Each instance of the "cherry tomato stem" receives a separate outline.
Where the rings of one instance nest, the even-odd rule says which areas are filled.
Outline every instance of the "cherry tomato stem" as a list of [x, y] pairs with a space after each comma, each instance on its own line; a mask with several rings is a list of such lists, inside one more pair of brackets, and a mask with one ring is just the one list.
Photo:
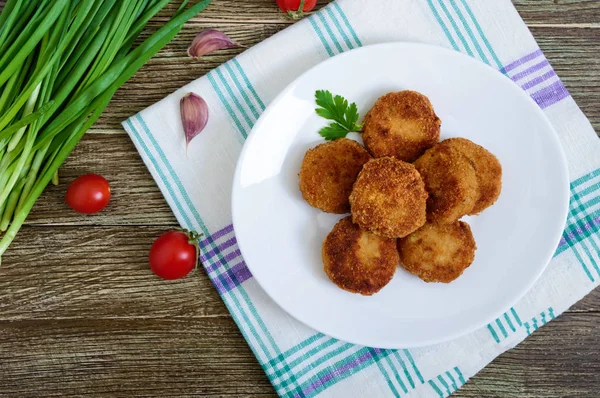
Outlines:
[[306, 15], [306, 13], [310, 11], [315, 7], [317, 0], [276, 0], [279, 7], [282, 11], [286, 13], [287, 18], [296, 20], [300, 19]]
[[192, 230], [191, 231], [186, 229], [178, 228], [177, 231], [180, 231], [186, 234], [188, 238], [188, 243], [196, 248], [196, 260], [195, 269], [199, 268], [200, 262], [199, 260], [200, 250], [199, 244], [200, 238], [205, 235]]

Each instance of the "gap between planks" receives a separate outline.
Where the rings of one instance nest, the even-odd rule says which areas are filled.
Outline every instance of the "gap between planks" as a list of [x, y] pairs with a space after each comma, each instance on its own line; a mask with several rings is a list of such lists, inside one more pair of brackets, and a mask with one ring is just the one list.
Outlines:
[[[292, 21], [284, 19], [260, 19], [256, 20], [252, 19], [240, 20], [232, 20], [212, 18], [199, 18], [201, 19], [189, 21], [192, 26], [195, 23], [203, 23], [201, 24], [209, 23], [221, 25], [239, 25], [244, 24], [248, 25], [259, 24], [267, 24], [271, 25], [276, 24], [292, 25], [299, 21]], [[600, 28], [600, 22], [595, 22], [591, 23], [565, 23], [561, 24], [549, 23], [525, 23], [529, 27], [543, 27], [566, 28]]]
[[228, 318], [232, 318], [231, 313], [224, 313], [222, 314], [198, 315], [192, 315], [182, 316], [178, 315], [150, 316], [139, 315], [119, 316], [103, 316], [91, 318], [91, 317], [62, 316], [42, 317], [24, 317], [20, 316], [10, 317], [0, 317], [0, 326], [4, 323], [8, 322], [13, 323], [21, 322], [35, 323], [51, 321], [89, 321], [90, 319], [108, 321], [129, 321], [134, 320], [138, 321], [151, 320], [161, 320], [176, 321], [183, 320], [185, 321], [194, 320]]
[[[34, 323], [53, 322], [65, 321], [74, 322], [82, 322], [89, 321], [90, 319], [106, 321], [159, 321], [163, 320], [174, 321], [187, 321], [194, 320], [199, 321], [207, 319], [228, 319], [232, 318], [231, 313], [224, 313], [222, 314], [196, 315], [188, 315], [184, 316], [176, 315], [153, 316], [138, 315], [116, 316], [101, 316], [92, 318], [88, 317], [68, 316], [36, 317], [17, 316], [11, 317], [0, 316], [0, 328], [4, 324], [9, 323], [13, 325], [20, 322]], [[559, 317], [566, 314], [581, 315], [600, 314], [600, 310], [595, 309], [581, 310], [574, 310], [568, 309], [562, 313]]]
[[600, 28], [600, 22], [595, 23], [580, 23], [558, 24], [538, 24], [534, 23], [530, 24], [527, 24], [528, 27], [533, 28], [576, 28], [587, 29], [592, 28], [592, 29], [596, 28]]
[[180, 226], [176, 222], [156, 223], [87, 223], [80, 221], [74, 221], [72, 222], [41, 223], [27, 223], [23, 224], [22, 228], [70, 228], [74, 227], [79, 228], [102, 228], [115, 227], [119, 228], [136, 227], [142, 227], [147, 228], [158, 227], [162, 228], [166, 227], [179, 228]]
[[93, 127], [86, 132], [86, 134], [95, 134], [116, 135], [121, 135], [126, 134], [125, 130], [123, 129], [97, 129]]

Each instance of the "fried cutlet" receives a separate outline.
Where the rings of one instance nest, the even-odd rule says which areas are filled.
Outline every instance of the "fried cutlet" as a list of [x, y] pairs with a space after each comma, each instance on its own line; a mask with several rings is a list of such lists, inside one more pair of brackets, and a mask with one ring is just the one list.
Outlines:
[[353, 293], [359, 293], [366, 296], [376, 293], [389, 283], [398, 267], [399, 257], [396, 246], [396, 240], [383, 238], [362, 229], [351, 221], [351, 217], [349, 216], [339, 221], [326, 238], [322, 247], [322, 257], [326, 274], [338, 287]]
[[401, 265], [407, 270], [427, 282], [439, 282], [448, 283], [458, 278], [474, 261], [476, 246], [470, 227], [467, 223], [459, 221], [447, 224], [428, 223], [415, 232], [402, 239], [398, 240], [398, 246]]
[[363, 133], [363, 139], [366, 147], [374, 157], [393, 156], [402, 161], [413, 162], [427, 150], [439, 141], [441, 121], [435, 113], [432, 105], [427, 97], [417, 92], [408, 90], [399, 92], [393, 92], [381, 97], [365, 117]]
[[452, 147], [458, 150], [470, 160], [475, 170], [479, 187], [479, 197], [469, 214], [474, 215], [478, 214], [495, 203], [501, 193], [502, 185], [502, 168], [498, 158], [481, 146], [476, 144], [469, 140], [464, 138], [451, 138], [443, 141], [440, 145], [444, 145]]
[[427, 202], [427, 217], [429, 221], [443, 223], [451, 223], [468, 214], [472, 213], [475, 204], [479, 197], [478, 181], [474, 167], [467, 157], [458, 150], [446, 145], [438, 145], [426, 151], [414, 164], [424, 180], [426, 189], [429, 195]]
[[305, 155], [299, 174], [299, 185], [303, 198], [312, 206], [329, 213], [344, 214], [350, 211], [349, 197], [358, 174], [364, 165], [371, 157], [364, 147], [352, 140], [343, 138], [322, 144], [308, 151]]
[[425, 186], [421, 177], [413, 165], [390, 157], [384, 157], [371, 160], [364, 165], [355, 183], [350, 197], [351, 211], [354, 222], [364, 229], [386, 238], [398, 238], [406, 236], [423, 225], [426, 220], [426, 201], [428, 196], [425, 190]]

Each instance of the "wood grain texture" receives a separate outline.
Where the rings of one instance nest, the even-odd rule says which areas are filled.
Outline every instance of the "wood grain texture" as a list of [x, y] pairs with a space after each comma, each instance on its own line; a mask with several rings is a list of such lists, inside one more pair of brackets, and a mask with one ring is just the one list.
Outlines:
[[475, 398], [490, 397], [532, 398], [537, 397], [598, 397], [598, 388], [600, 384], [600, 369], [598, 336], [600, 335], [600, 315], [596, 312], [586, 314], [566, 313], [539, 330], [514, 349], [503, 354], [473, 378], [454, 396]]
[[600, 25], [600, 3], [596, 0], [513, 0], [513, 3], [526, 23], [530, 25], [535, 24], [544, 24], [561, 25], [570, 24], [574, 25], [589, 24]]
[[[78, 145], [59, 171], [59, 186], [48, 186], [28, 218], [27, 225], [131, 225], [162, 225], [166, 228], [176, 225], [176, 220], [131, 141], [124, 131], [117, 134], [87, 134]], [[102, 175], [111, 182], [111, 201], [105, 210], [95, 216], [87, 216], [73, 212], [64, 201], [65, 190], [69, 183], [79, 176], [88, 173], [96, 173]]]
[[139, 396], [183, 397], [190, 396], [210, 396], [233, 397], [259, 395], [273, 395], [273, 389], [244, 340], [239, 337], [233, 321], [228, 317], [199, 319], [112, 319], [108, 320], [72, 319], [57, 321], [26, 320], [9, 322], [0, 320], [0, 336], [3, 346], [10, 346], [12, 350], [3, 350], [0, 354], [2, 365], [2, 397], [42, 396], [46, 397], [71, 396]]
[[[0, 266], [0, 396], [16, 397], [33, 396], [132, 396], [197, 397], [275, 396], [274, 391], [205, 273], [199, 270], [180, 282], [163, 282], [148, 272], [147, 255], [151, 243], [161, 232], [176, 225], [175, 219], [119, 122], [238, 54], [242, 49], [225, 50], [195, 61], [186, 57], [186, 49], [195, 34], [208, 27], [220, 28], [244, 46], [252, 46], [290, 25], [270, 0], [213, 0], [212, 6], [185, 26], [180, 35], [117, 92], [108, 109], [60, 170], [61, 184], [46, 190]], [[566, 313], [499, 358], [471, 380], [454, 396], [466, 397], [597, 397], [600, 384], [600, 290], [594, 291]], [[596, 0], [513, 0], [514, 3], [564, 83], [600, 133], [600, 2]], [[63, 198], [66, 185], [77, 176], [92, 171], [110, 179], [114, 198], [107, 209], [95, 217], [77, 215], [68, 209]], [[150, 25], [155, 29], [174, 9], [174, 5]], [[319, 0], [318, 8], [330, 1]]]

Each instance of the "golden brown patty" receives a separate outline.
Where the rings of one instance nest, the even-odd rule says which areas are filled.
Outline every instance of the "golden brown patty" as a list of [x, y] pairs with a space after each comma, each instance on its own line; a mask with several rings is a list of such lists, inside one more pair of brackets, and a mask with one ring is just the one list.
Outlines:
[[349, 198], [354, 183], [362, 167], [371, 157], [367, 151], [358, 143], [348, 139], [344, 138], [322, 144], [308, 151], [304, 158], [299, 175], [299, 185], [303, 198], [312, 206], [326, 212], [339, 214], [348, 213], [350, 209]]
[[441, 144], [455, 148], [465, 155], [471, 162], [475, 170], [479, 187], [479, 197], [472, 210], [469, 214], [474, 215], [479, 213], [494, 204], [501, 192], [502, 186], [502, 168], [498, 158], [481, 146], [476, 144], [469, 140], [464, 138], [451, 138], [443, 141]]
[[435, 113], [431, 103], [427, 97], [417, 92], [407, 91], [389, 93], [380, 98], [366, 116], [363, 133], [363, 138], [365, 145], [371, 154], [375, 157], [393, 156], [400, 160], [412, 162], [422, 155], [424, 151], [436, 144], [439, 140], [441, 122]]
[[353, 220], [362, 228], [387, 238], [398, 238], [406, 236], [423, 225], [426, 220], [426, 205], [427, 195], [423, 181], [414, 166], [391, 157], [385, 157], [371, 160], [364, 165], [354, 185], [350, 198], [351, 209]]
[[362, 229], [353, 223], [349, 215], [337, 223], [324, 241], [322, 249], [322, 255], [325, 271], [331, 281], [341, 288], [350, 292], [366, 295], [371, 295], [377, 292], [389, 283], [398, 267], [399, 259], [395, 239], [385, 239]]
[[427, 282], [441, 282], [448, 283], [459, 277], [472, 263], [475, 256], [476, 244], [469, 225], [461, 221], [448, 224], [442, 224], [428, 223], [418, 230], [405, 238], [398, 240], [398, 246], [401, 265], [407, 270]]
[[478, 187], [478, 182], [475, 171], [469, 159], [456, 149], [446, 145], [438, 145], [426, 151], [414, 164], [424, 180], [426, 189], [429, 194], [427, 202], [427, 219], [432, 222], [449, 223], [454, 222], [463, 216], [471, 213], [479, 196]]

